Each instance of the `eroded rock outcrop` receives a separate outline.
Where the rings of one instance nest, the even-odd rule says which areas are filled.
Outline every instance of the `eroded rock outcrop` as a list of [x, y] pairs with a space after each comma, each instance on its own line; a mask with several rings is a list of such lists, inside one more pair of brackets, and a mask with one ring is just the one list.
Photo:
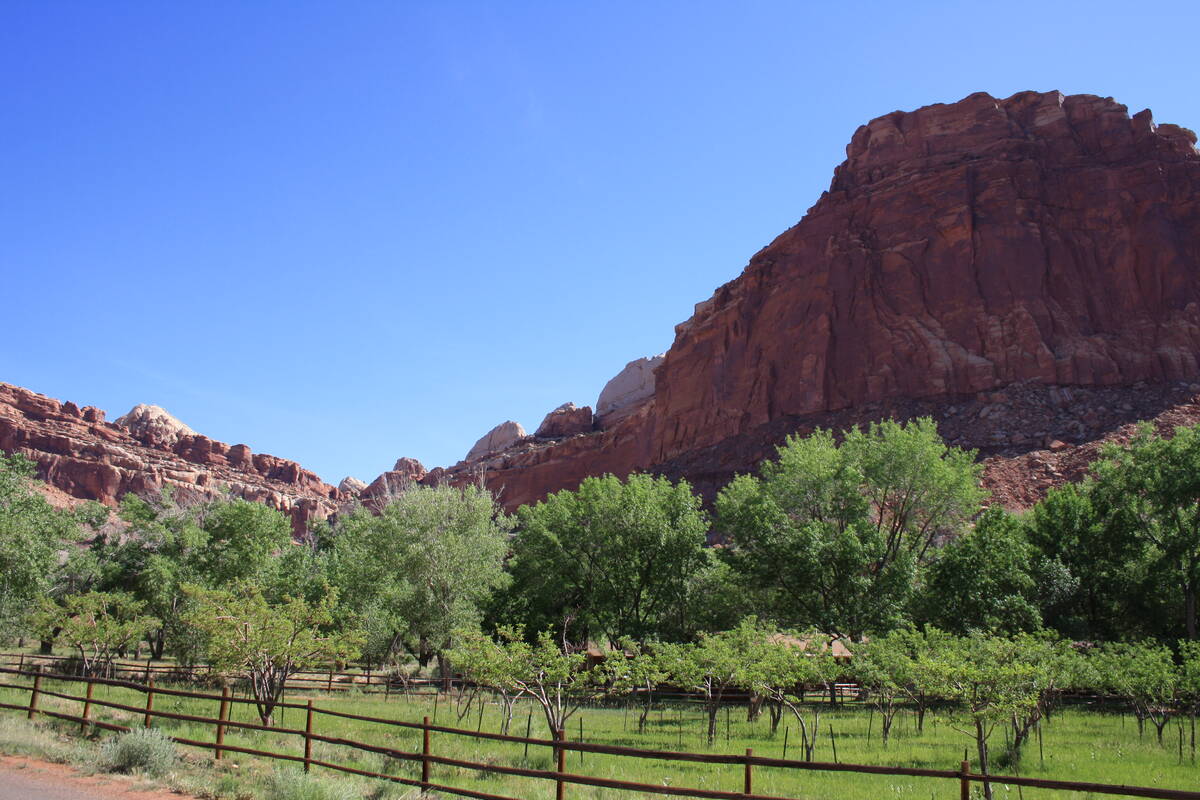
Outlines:
[[151, 446], [174, 446], [181, 438], [198, 436], [195, 431], [158, 405], [137, 404], [126, 414], [114, 420], [114, 424], [126, 428], [134, 437]]
[[[1150, 411], [1166, 415], [1200, 372], [1200, 160], [1192, 131], [1173, 125], [1155, 125], [1148, 110], [1133, 115], [1111, 98], [1025, 92], [1003, 100], [979, 93], [958, 102], [881, 116], [856, 131], [830, 187], [800, 222], [754, 256], [739, 277], [722, 287], [677, 328], [674, 344], [656, 366], [642, 364], [610, 381], [596, 406], [599, 432], [553, 444], [532, 443], [489, 460], [486, 479], [510, 508], [604, 471], [652, 470], [690, 479], [710, 494], [736, 472], [752, 471], [788, 433], [914, 413], [933, 414], [963, 446], [980, 447], [996, 465], [1060, 441], [1070, 453]], [[1005, 420], [1004, 403], [985, 398], [1030, 384], [1045, 394], [1047, 410]], [[1089, 398], [1101, 389], [1122, 395], [1116, 407]], [[1153, 408], [1138, 408], [1142, 395], [1167, 398]], [[981, 411], [960, 426], [963, 406]], [[470, 463], [449, 471], [448, 479], [473, 467]]]
[[573, 403], [569, 402], [558, 407], [546, 415], [534, 435], [539, 438], [559, 438], [592, 432], [593, 427], [593, 416], [592, 409], [587, 406], [580, 408]]
[[266, 454], [252, 453], [246, 445], [229, 445], [203, 437], [156, 406], [138, 406], [114, 423], [107, 423], [101, 410], [58, 401], [16, 386], [0, 383], [0, 451], [21, 453], [37, 463], [40, 478], [74, 498], [93, 500], [112, 506], [127, 492], [143, 494], [171, 486], [181, 500], [213, 498], [227, 492], [280, 509], [291, 517], [297, 535], [303, 534], [308, 519], [325, 517], [336, 510], [340, 492], [294, 462]]
[[664, 354], [655, 356], [640, 358], [630, 362], [604, 386], [597, 401], [596, 414], [601, 427], [609, 427], [634, 413], [655, 396], [655, 371], [664, 359]]
[[368, 484], [358, 478], [351, 476], [347, 476], [338, 484], [338, 491], [341, 493], [351, 497], [357, 497], [363, 490], [367, 488]]
[[510, 420], [502, 423], [491, 430], [476, 442], [465, 457], [469, 461], [503, 451], [525, 437], [526, 433], [523, 427], [518, 423]]

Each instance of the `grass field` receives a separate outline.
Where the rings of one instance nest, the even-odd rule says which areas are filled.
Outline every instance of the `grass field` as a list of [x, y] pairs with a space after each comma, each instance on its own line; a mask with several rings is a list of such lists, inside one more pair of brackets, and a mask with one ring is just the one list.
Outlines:
[[[1025, 776], [1200, 790], [1200, 768], [1192, 763], [1185, 730], [1182, 762], [1179, 750], [1179, 725], [1187, 728], [1187, 719], [1167, 725], [1164, 747], [1159, 746], [1151, 728], [1140, 738], [1132, 716], [1088, 708], [1067, 708], [1044, 724], [1041, 754], [1036, 739], [1029, 745], [1018, 773]], [[795, 722], [787, 716], [774, 737], [766, 713], [755, 723], [747, 722], [744, 708], [732, 707], [721, 713], [718, 740], [711, 749], [704, 743], [705, 719], [699, 707], [687, 704], [665, 704], [654, 709], [644, 734], [637, 734], [637, 709], [586, 707], [570, 720], [568, 738], [588, 742], [677, 751], [740, 753], [751, 747], [757, 756], [778, 757], [801, 758]], [[880, 743], [878, 719], [863, 705], [851, 702], [832, 708], [821, 702], [821, 733], [814, 759], [840, 762], [955, 769], [973, 740], [952, 729], [943, 715], [929, 714], [923, 734], [916, 731], [912, 714], [901, 714], [887, 749]], [[957, 783], [945, 780], [761, 768], [755, 768], [755, 793], [801, 798], [957, 798]], [[417, 722], [425, 715], [442, 726], [499, 731], [501, 708], [495, 703], [477, 704], [459, 720], [455, 701], [446, 698], [363, 695], [351, 693], [288, 695], [292, 702], [312, 697], [319, 708]], [[622, 780], [734, 791], [741, 789], [741, 766], [654, 761], [607, 755], [568, 753], [567, 771]], [[553, 769], [550, 748], [481, 740], [435, 732], [432, 744], [434, 754], [483, 763]], [[555, 790], [551, 782], [434, 765], [432, 781], [517, 798], [550, 798]], [[315, 732], [419, 753], [421, 731], [320, 715], [316, 716]], [[358, 768], [418, 778], [420, 765], [317, 742], [313, 757]], [[230, 728], [225, 735], [228, 744], [299, 755], [304, 749], [301, 737]], [[216, 718], [217, 702], [157, 695], [155, 709]], [[546, 738], [549, 732], [536, 707], [522, 702], [514, 716], [511, 734]], [[213, 726], [159, 719], [154, 725], [173, 735], [212, 742]], [[145, 695], [128, 688], [97, 686], [95, 697], [141, 707]], [[640, 796], [636, 793], [568, 785], [567, 797], [591, 800]], [[1079, 793], [997, 787], [997, 796], [1019, 798], [1084, 797]], [[95, 707], [93, 718], [140, 726], [141, 714]], [[275, 725], [303, 729], [304, 711], [286, 708], [277, 712]], [[81, 703], [43, 696], [40, 707], [79, 715]], [[271, 770], [277, 764], [229, 753], [226, 760], [252, 770]], [[46, 678], [43, 688], [81, 696], [83, 684]], [[232, 720], [257, 722], [253, 705], [233, 704]], [[29, 691], [0, 688], [0, 701], [27, 704]], [[1004, 734], [998, 730], [991, 742], [994, 753], [1004, 748]]]

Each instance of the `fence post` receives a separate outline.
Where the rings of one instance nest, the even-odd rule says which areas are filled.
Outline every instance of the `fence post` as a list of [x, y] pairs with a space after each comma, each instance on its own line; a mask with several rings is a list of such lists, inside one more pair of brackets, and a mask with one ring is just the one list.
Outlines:
[[229, 717], [231, 689], [227, 684], [222, 687], [222, 696], [219, 708], [218, 721], [216, 727], [216, 746], [214, 752], [214, 756], [215, 760], [221, 760], [223, 751], [222, 746], [224, 742], [225, 728], [224, 723]]
[[[560, 776], [566, 772], [565, 759], [566, 761], [566, 748], [560, 745], [565, 742], [565, 730], [560, 729], [555, 731], [554, 737], [560, 744], [556, 748], [556, 772]], [[565, 782], [559, 777], [556, 781], [556, 800], [564, 800], [565, 794]]]
[[307, 701], [306, 717], [304, 751], [304, 770], [306, 773], [310, 771], [312, 756], [312, 739], [314, 716], [312, 698]]
[[753, 756], [753, 748], [746, 748], [746, 760], [744, 770], [744, 786], [743, 793], [747, 795], [752, 795], [752, 764], [751, 760]]
[[333, 668], [331, 667], [328, 674], [327, 687], [327, 692], [331, 692], [333, 683]]
[[147, 659], [145, 670], [144, 678], [143, 682], [149, 685], [151, 678], [150, 679], [151, 672], [151, 659]]
[[152, 726], [152, 717], [154, 693], [154, 681], [150, 677], [147, 684], [147, 691], [144, 721], [144, 727], [148, 729]]
[[427, 715], [423, 720], [422, 726], [423, 730], [423, 741], [421, 775], [421, 786], [422, 792], [428, 792], [430, 787], [430, 763], [428, 757], [431, 753], [430, 741], [429, 718]]
[[970, 769], [970, 762], [966, 760], [962, 760], [960, 770], [960, 796], [961, 800], [970, 800], [970, 779], [969, 775]]
[[40, 692], [42, 676], [40, 666], [34, 676], [34, 682], [31, 691], [30, 701], [27, 714], [27, 719], [32, 719], [37, 712], [37, 705]]
[[81, 734], [86, 734], [89, 723], [93, 696], [95, 684], [93, 681], [89, 680], [86, 685], [85, 699], [82, 713]]

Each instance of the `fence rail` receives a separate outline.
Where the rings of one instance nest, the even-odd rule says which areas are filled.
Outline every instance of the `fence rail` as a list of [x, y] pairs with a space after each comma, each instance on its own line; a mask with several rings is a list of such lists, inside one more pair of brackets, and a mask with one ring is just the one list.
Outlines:
[[[92, 707], [108, 708], [142, 716], [142, 727], [151, 728], [156, 717], [214, 726], [214, 742], [171, 736], [180, 745], [212, 750], [218, 760], [227, 752], [298, 763], [306, 770], [318, 767], [448, 794], [485, 800], [517, 800], [509, 797], [434, 782], [431, 767], [438, 765], [553, 782], [556, 800], [563, 800], [566, 785], [570, 784], [663, 795], [722, 800], [792, 800], [783, 796], [753, 793], [754, 767], [915, 777], [957, 781], [963, 798], [968, 798], [972, 782], [1167, 800], [1200, 800], [1200, 792], [1158, 788], [972, 773], [966, 760], [957, 771], [875, 765], [802, 761], [756, 756], [750, 748], [743, 754], [677, 752], [568, 741], [560, 732], [554, 740], [482, 732], [431, 724], [427, 716], [420, 723], [359, 715], [317, 707], [311, 702], [280, 702], [277, 707], [305, 710], [305, 728], [289, 728], [230, 720], [229, 710], [231, 703], [255, 703], [252, 699], [232, 697], [227, 689], [220, 695], [155, 686], [152, 680], [145, 683], [115, 679], [64, 675], [44, 675], [42, 671], [0, 667], [0, 674], [31, 679], [30, 684], [0, 680], [0, 688], [29, 691], [29, 702], [24, 705], [0, 702], [0, 709], [26, 713], [29, 720], [41, 715], [99, 729], [126, 732], [133, 728], [92, 718]], [[741, 792], [639, 783], [565, 771], [566, 751], [645, 759], [743, 766]], [[551, 770], [477, 762], [434, 754], [432, 747], [434, 733], [551, 748], [555, 755], [555, 769]], [[422, 751], [412, 752], [316, 733], [315, 719], [322, 715], [348, 718], [421, 731]], [[313, 742], [344, 747], [401, 761], [420, 762], [421, 779], [375, 772], [313, 758]], [[226, 727], [294, 736], [303, 739], [303, 755], [261, 750], [223, 742]], [[155, 695], [211, 700], [221, 705], [217, 718], [154, 709]], [[143, 706], [95, 698], [93, 690], [96, 684], [126, 688], [146, 694]], [[79, 715], [40, 708], [42, 696], [83, 704]], [[83, 696], [52, 690], [42, 686], [45, 677], [64, 683], [85, 683]]]

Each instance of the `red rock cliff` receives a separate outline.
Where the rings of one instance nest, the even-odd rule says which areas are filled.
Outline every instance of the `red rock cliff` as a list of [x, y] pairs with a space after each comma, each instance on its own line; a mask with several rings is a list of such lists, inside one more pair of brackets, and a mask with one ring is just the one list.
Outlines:
[[252, 453], [246, 445], [227, 445], [199, 435], [180, 425], [173, 435], [165, 435], [162, 425], [106, 423], [104, 411], [57, 400], [8, 384], [0, 383], [0, 451], [21, 453], [37, 463], [40, 478], [73, 497], [114, 505], [125, 494], [155, 492], [165, 486], [175, 487], [183, 500], [213, 497], [226, 492], [272, 506], [289, 515], [299, 536], [310, 518], [323, 518], [334, 512], [341, 497], [338, 489], [325, 484], [313, 473], [292, 462], [270, 455]]
[[[1014, 384], [1095, 387], [1157, 386], [1155, 397], [1181, 392], [1200, 372], [1200, 162], [1193, 133], [1176, 125], [1153, 125], [1149, 110], [1130, 116], [1125, 107], [1108, 98], [1025, 92], [1001, 101], [981, 92], [956, 103], [888, 114], [857, 130], [828, 190], [802, 220], [757, 254], [739, 277], [722, 287], [683, 324], [657, 372], [654, 396], [638, 415], [607, 431], [542, 447], [527, 446], [488, 463], [488, 481], [511, 507], [608, 469], [654, 469], [715, 486], [736, 472], [750, 470], [788, 433], [821, 424], [849, 424], [919, 410], [947, 421], [946, 409], [966, 397], [977, 411], [990, 406], [986, 394]], [[957, 438], [965, 446], [1030, 451], [1046, 438], [1061, 435], [1083, 442], [1122, 421], [1091, 409], [1095, 424], [1079, 422], [1086, 412], [1046, 397], [1035, 424], [993, 413], [990, 422], [970, 421]]]

